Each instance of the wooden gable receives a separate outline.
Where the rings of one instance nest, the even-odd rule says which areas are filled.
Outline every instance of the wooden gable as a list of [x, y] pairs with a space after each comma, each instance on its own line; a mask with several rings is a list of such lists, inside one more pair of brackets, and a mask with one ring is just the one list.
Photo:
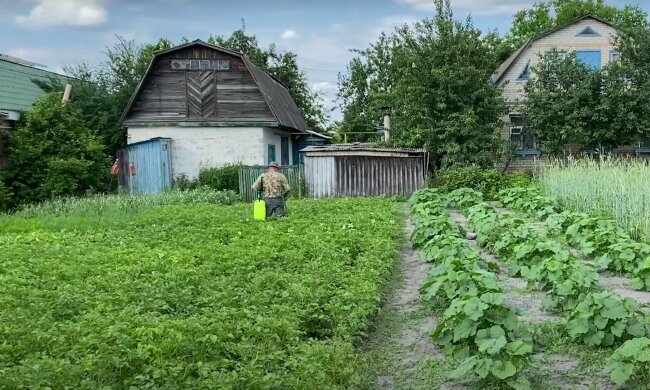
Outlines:
[[153, 124], [167, 122], [267, 122], [276, 120], [251, 73], [249, 67], [244, 58], [236, 53], [203, 44], [189, 44], [159, 53], [155, 56], [147, 72], [124, 114], [123, 121], [124, 125], [137, 124]]

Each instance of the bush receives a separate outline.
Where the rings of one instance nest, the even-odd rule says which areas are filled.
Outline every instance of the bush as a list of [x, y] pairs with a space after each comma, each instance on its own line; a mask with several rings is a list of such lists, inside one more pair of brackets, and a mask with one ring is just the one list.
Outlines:
[[177, 190], [183, 191], [192, 190], [196, 189], [199, 185], [198, 180], [196, 179], [191, 179], [185, 174], [180, 174], [173, 179], [173, 183], [172, 187]]
[[239, 171], [242, 164], [226, 164], [222, 166], [210, 168], [202, 168], [199, 173], [198, 180], [198, 184], [201, 186], [208, 187], [220, 191], [232, 191], [239, 192]]
[[62, 104], [60, 93], [50, 93], [39, 98], [30, 112], [26, 113], [12, 134], [11, 151], [12, 163], [8, 170], [7, 185], [11, 187], [13, 194], [14, 206], [38, 202], [61, 196], [76, 196], [107, 190], [109, 160], [98, 137], [87, 125], [79, 110], [71, 104]]
[[505, 188], [522, 185], [523, 183], [530, 184], [532, 180], [530, 176], [524, 173], [504, 174], [494, 169], [485, 169], [477, 167], [460, 167], [439, 172], [431, 181], [431, 185], [440, 189], [444, 192], [449, 192], [463, 188], [469, 188], [483, 193], [486, 199], [495, 199], [499, 191]]
[[4, 178], [1, 172], [0, 173], [0, 212], [2, 212], [8, 210], [10, 206], [11, 198], [11, 192], [10, 192], [8, 187], [6, 186], [4, 182]]

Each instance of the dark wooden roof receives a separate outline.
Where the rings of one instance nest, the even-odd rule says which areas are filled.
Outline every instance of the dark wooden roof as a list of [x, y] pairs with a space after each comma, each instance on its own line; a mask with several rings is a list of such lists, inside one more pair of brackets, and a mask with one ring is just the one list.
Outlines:
[[502, 63], [495, 73], [491, 76], [491, 80], [495, 83], [499, 83], [503, 77], [524, 51], [532, 45], [536, 41], [583, 20], [588, 19], [593, 19], [600, 22], [615, 28], [618, 28], [610, 22], [593, 14], [587, 14], [573, 20], [543, 33], [529, 40], [515, 51], [507, 60]]
[[140, 81], [120, 119], [120, 124], [124, 121], [127, 115], [130, 111], [140, 91], [147, 76], [151, 71], [153, 65], [158, 57], [162, 55], [167, 54], [195, 46], [201, 46], [222, 52], [240, 58], [249, 70], [263, 97], [277, 121], [280, 127], [296, 130], [302, 133], [307, 133], [309, 129], [301, 111], [291, 96], [287, 88], [276, 78], [264, 71], [250, 60], [247, 56], [235, 51], [212, 45], [200, 40], [196, 40], [192, 42], [161, 51], [155, 53], [151, 61], [147, 70]]

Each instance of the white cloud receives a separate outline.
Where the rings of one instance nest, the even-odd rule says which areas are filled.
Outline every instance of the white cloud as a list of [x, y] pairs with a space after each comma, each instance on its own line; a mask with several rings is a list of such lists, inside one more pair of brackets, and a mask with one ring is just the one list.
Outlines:
[[288, 40], [293, 39], [297, 37], [297, 35], [296, 31], [292, 30], [287, 30], [282, 34], [281, 38], [285, 40]]
[[[477, 15], [488, 15], [505, 14], [512, 15], [517, 11], [533, 5], [535, 0], [484, 0], [480, 1], [472, 0], [452, 0], [452, 7], [455, 11], [468, 12]], [[418, 10], [425, 11], [433, 11], [435, 8], [433, 0], [395, 0], [397, 3], [411, 6]]]
[[38, 0], [36, 5], [32, 8], [28, 15], [20, 15], [15, 18], [15, 22], [19, 25], [34, 28], [61, 27], [68, 27], [83, 28], [100, 26], [108, 22], [108, 12], [101, 2], [97, 0]]

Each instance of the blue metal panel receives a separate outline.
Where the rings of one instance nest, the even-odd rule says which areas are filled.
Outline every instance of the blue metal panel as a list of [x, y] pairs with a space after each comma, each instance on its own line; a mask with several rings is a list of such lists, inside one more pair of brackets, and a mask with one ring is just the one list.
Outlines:
[[585, 50], [583, 51], [576, 51], [576, 55], [577, 59], [585, 64], [590, 67], [596, 69], [601, 69], [601, 50]]
[[130, 193], [159, 193], [171, 188], [172, 181], [171, 166], [171, 140], [164, 138], [157, 138], [151, 140], [132, 144], [127, 146], [130, 169], [130, 176], [128, 187]]

